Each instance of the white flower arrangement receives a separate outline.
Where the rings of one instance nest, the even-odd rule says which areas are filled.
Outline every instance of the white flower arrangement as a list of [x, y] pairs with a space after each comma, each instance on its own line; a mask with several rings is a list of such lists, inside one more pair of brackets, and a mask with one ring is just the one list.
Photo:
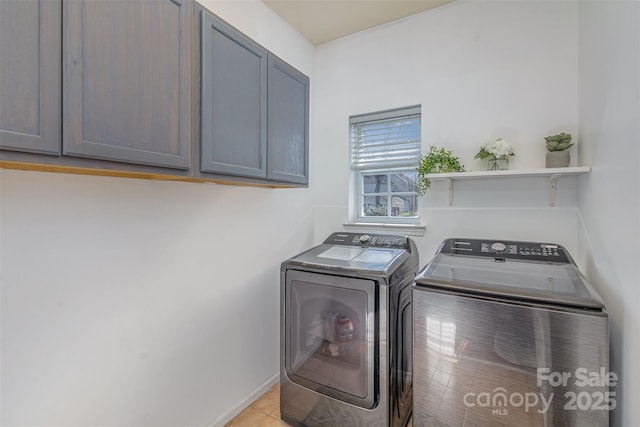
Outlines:
[[491, 157], [495, 159], [508, 159], [508, 156], [512, 156], [514, 155], [511, 144], [501, 138], [499, 138], [494, 141], [488, 142], [482, 145], [479, 152], [475, 155], [474, 159], [485, 159]]

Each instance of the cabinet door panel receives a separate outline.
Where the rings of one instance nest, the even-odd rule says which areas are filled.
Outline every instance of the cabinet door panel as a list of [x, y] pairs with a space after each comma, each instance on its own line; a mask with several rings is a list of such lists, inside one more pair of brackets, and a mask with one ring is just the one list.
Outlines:
[[202, 132], [201, 171], [262, 178], [266, 178], [266, 139], [267, 51], [212, 14], [203, 11], [202, 16]]
[[64, 154], [77, 156], [187, 169], [190, 164], [190, 40], [189, 34], [190, 16], [189, 1], [165, 0], [107, 1], [71, 0], [65, 3], [64, 14], [64, 143]]
[[309, 78], [277, 58], [270, 56], [269, 60], [268, 83], [268, 170], [267, 179], [304, 184], [308, 183], [308, 146], [309, 124]]
[[59, 155], [61, 136], [60, 118], [61, 104], [60, 92], [61, 82], [61, 65], [60, 52], [61, 42], [60, 23], [61, 5], [60, 1], [46, 0], [0, 0], [0, 148], [5, 149]]

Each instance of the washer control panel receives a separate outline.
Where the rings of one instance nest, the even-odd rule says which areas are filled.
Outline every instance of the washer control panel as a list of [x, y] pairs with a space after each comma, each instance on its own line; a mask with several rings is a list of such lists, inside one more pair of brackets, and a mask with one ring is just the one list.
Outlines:
[[369, 247], [388, 247], [405, 249], [409, 248], [408, 238], [404, 236], [393, 235], [389, 235], [349, 233], [334, 233], [323, 242], [326, 244], [330, 244], [354, 246]]
[[569, 263], [570, 260], [564, 247], [558, 244], [530, 242], [502, 241], [493, 241], [474, 239], [448, 239], [443, 242], [438, 252], [460, 255], [490, 257], [496, 260], [513, 259], [557, 262], [561, 263]]

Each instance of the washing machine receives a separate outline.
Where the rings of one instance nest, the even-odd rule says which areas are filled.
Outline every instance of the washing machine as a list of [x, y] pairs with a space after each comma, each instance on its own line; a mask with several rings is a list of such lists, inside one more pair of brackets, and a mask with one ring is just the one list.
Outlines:
[[411, 414], [412, 400], [412, 296], [411, 287], [418, 269], [418, 251], [411, 238], [393, 235], [345, 233], [340, 232], [331, 234], [322, 244], [281, 263], [281, 418], [294, 426], [405, 426]]
[[581, 273], [567, 250], [559, 244], [475, 239], [448, 239], [441, 244], [435, 256], [420, 272], [413, 287], [414, 317], [414, 393], [413, 426], [448, 426], [608, 426], [609, 410], [616, 407], [615, 387], [618, 378], [609, 371], [609, 343], [608, 314], [601, 298]]

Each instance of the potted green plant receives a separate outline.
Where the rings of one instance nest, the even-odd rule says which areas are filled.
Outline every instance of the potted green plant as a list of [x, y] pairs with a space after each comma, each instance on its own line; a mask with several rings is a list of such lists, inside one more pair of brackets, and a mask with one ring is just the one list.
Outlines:
[[567, 150], [575, 144], [571, 143], [572, 138], [571, 134], [563, 132], [559, 134], [545, 137], [545, 144], [548, 151], [546, 154], [546, 167], [548, 168], [567, 167], [570, 162], [570, 154]]
[[428, 174], [437, 173], [460, 172], [464, 171], [464, 167], [460, 162], [459, 158], [454, 155], [452, 151], [445, 150], [444, 148], [438, 148], [434, 146], [430, 146], [429, 152], [425, 155], [420, 157], [420, 162], [417, 168], [418, 175], [417, 182], [417, 191], [420, 196], [423, 196], [431, 185], [431, 181], [427, 176]]

